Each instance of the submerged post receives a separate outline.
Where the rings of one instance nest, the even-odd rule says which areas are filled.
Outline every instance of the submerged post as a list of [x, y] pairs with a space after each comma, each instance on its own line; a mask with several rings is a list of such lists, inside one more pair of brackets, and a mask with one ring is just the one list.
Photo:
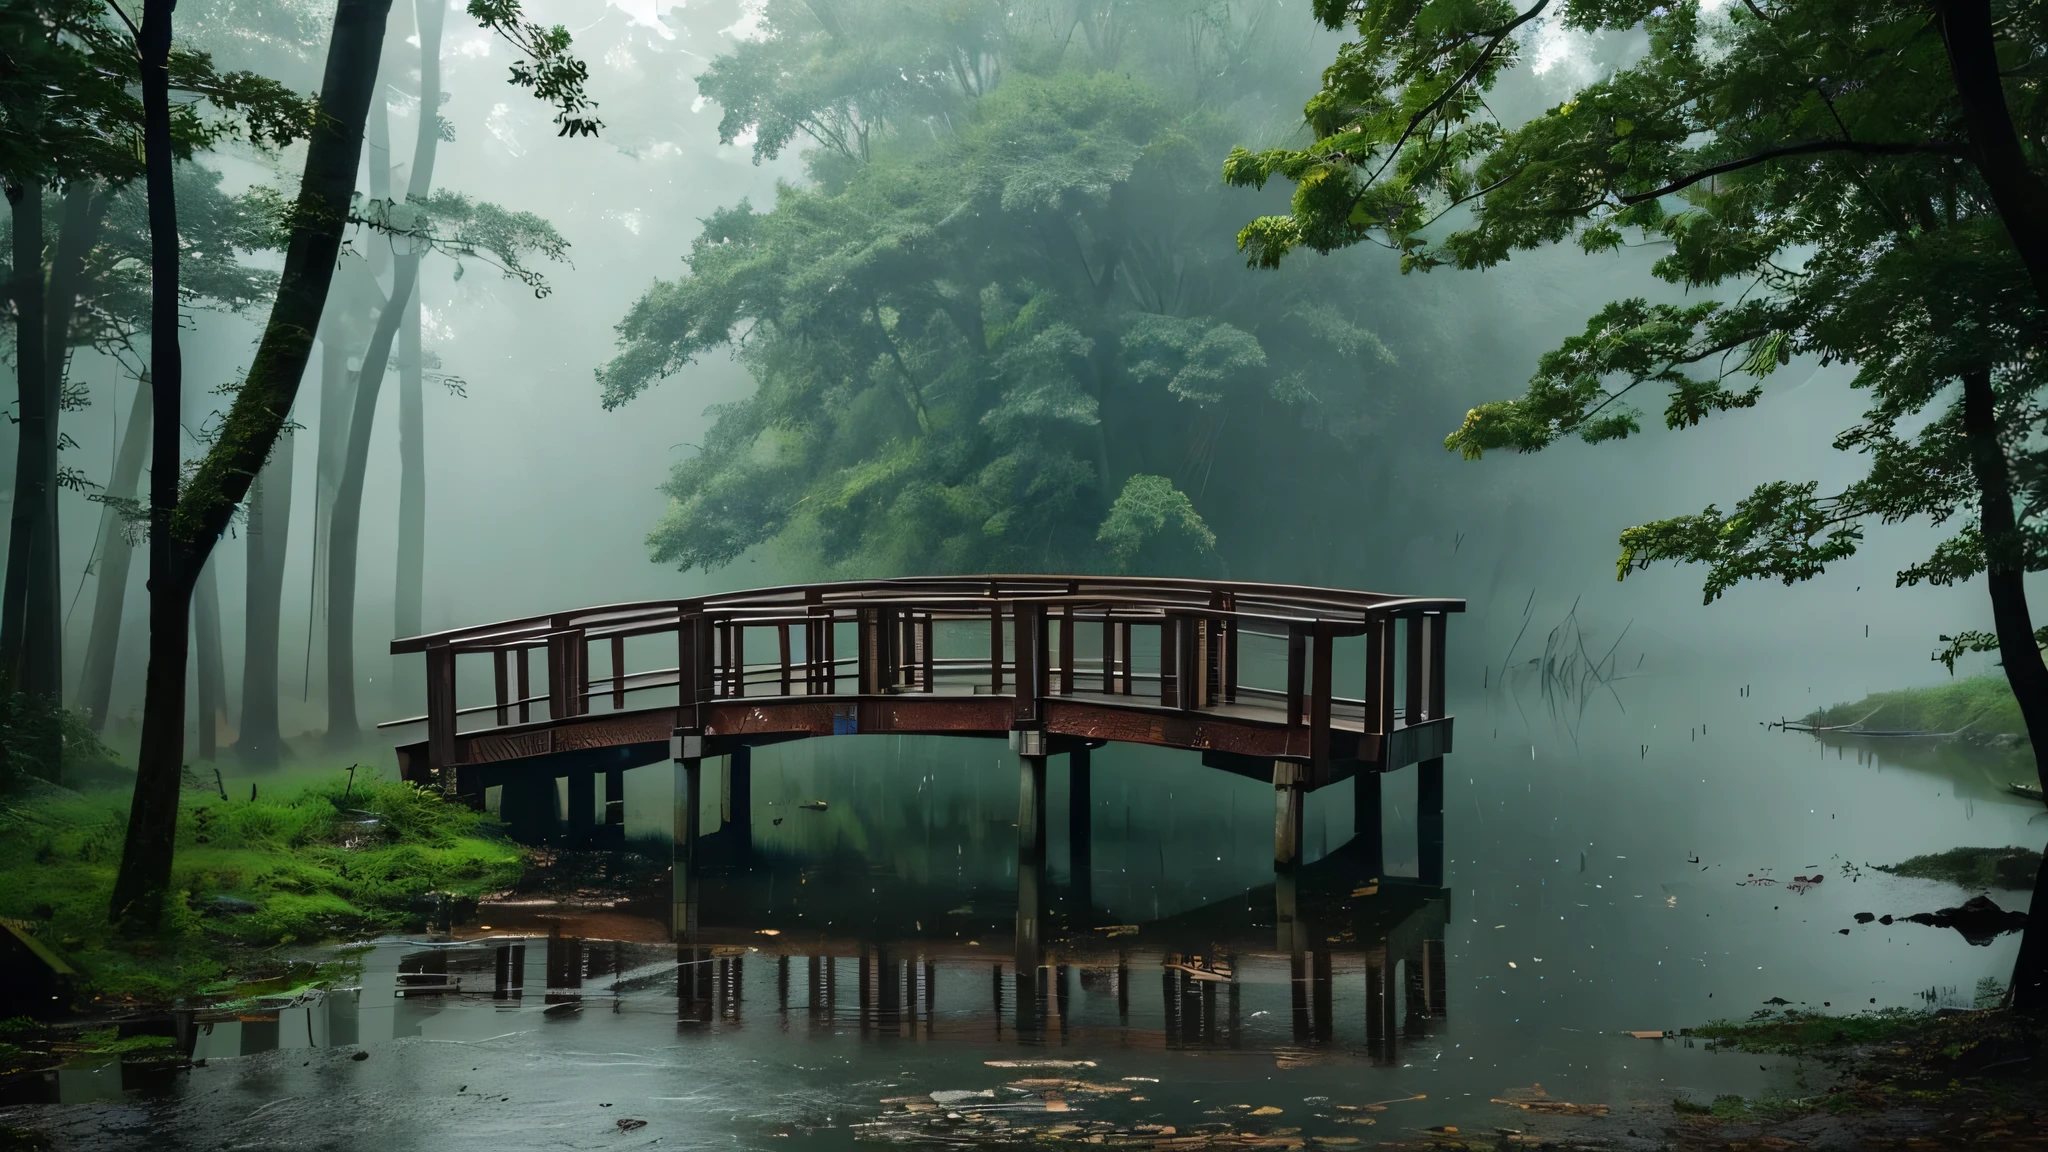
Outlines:
[[739, 745], [728, 756], [721, 820], [736, 844], [737, 851], [743, 855], [751, 850], [751, 746]]
[[1043, 901], [1043, 876], [1046, 853], [1046, 761], [1043, 732], [1021, 731], [1012, 734], [1020, 753], [1020, 798], [1018, 820], [1018, 901], [1015, 932], [1016, 956], [1020, 975], [1037, 967], [1041, 953], [1040, 921]]
[[697, 877], [701, 783], [702, 735], [679, 731], [670, 738], [675, 778], [675, 814], [672, 860], [672, 935], [679, 940], [695, 933], [699, 906]]
[[1084, 913], [1092, 903], [1092, 804], [1091, 749], [1083, 745], [1068, 752], [1069, 802], [1069, 861], [1072, 887], [1078, 911]]
[[1276, 869], [1293, 869], [1300, 861], [1303, 825], [1304, 773], [1302, 765], [1291, 761], [1275, 760], [1273, 766], [1273, 784], [1275, 792], [1275, 825], [1274, 860]]
[[1382, 774], [1371, 765], [1363, 765], [1354, 776], [1354, 836], [1362, 862], [1370, 879], [1378, 879], [1384, 875], [1384, 851]]

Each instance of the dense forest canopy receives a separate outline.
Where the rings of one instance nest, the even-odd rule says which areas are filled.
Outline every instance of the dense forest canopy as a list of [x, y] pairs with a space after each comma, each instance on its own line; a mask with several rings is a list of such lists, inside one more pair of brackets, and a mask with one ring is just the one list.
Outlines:
[[766, 543], [784, 544], [795, 562], [843, 572], [1230, 569], [1276, 517], [1304, 516], [1316, 498], [1293, 465], [1312, 459], [1339, 468], [1376, 452], [1376, 428], [1394, 403], [1396, 374], [1360, 261], [1315, 261], [1277, 276], [1249, 271], [1229, 244], [1233, 225], [1258, 201], [1219, 183], [1216, 166], [1239, 133], [1278, 120], [1311, 76], [1306, 32], [1281, 33], [1278, 6], [1174, 2], [908, 5], [769, 3], [759, 38], [716, 60], [698, 84], [724, 111], [721, 134], [764, 158], [802, 147], [809, 179], [781, 187], [772, 205], [736, 204], [708, 218], [679, 279], [657, 283], [620, 323], [621, 353], [598, 372], [605, 405], [618, 406], [713, 350], [731, 349], [752, 373], [754, 393], [721, 408], [700, 449], [672, 472], [669, 510], [649, 538], [656, 559], [708, 570]]

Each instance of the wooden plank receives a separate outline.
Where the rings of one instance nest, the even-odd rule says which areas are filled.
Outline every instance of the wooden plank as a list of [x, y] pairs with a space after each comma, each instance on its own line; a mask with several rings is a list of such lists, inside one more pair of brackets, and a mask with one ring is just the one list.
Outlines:
[[1179, 685], [1178, 681], [1179, 665], [1179, 618], [1169, 613], [1159, 626], [1160, 646], [1159, 667], [1160, 701], [1161, 707], [1179, 707]]
[[1111, 694], [1117, 692], [1117, 661], [1119, 628], [1110, 613], [1105, 611], [1102, 620], [1102, 693]]
[[1061, 610], [1059, 629], [1059, 681], [1058, 692], [1062, 695], [1069, 695], [1073, 692], [1075, 671], [1074, 660], [1075, 626], [1074, 609], [1069, 605]]
[[1043, 618], [1038, 605], [1020, 601], [1014, 606], [1015, 718], [1021, 722], [1029, 722], [1037, 717], [1037, 690], [1041, 675], [1039, 638], [1043, 630]]
[[1430, 716], [1433, 720], [1446, 714], [1447, 709], [1445, 664], [1448, 616], [1439, 612], [1430, 616], [1429, 665], [1428, 679], [1430, 706]]
[[1317, 786], [1327, 781], [1331, 751], [1332, 679], [1334, 638], [1328, 625], [1320, 620], [1314, 626], [1311, 639], [1311, 678], [1309, 704], [1309, 725], [1312, 769]]
[[1119, 647], [1121, 655], [1121, 694], [1127, 696], [1133, 695], [1134, 666], [1131, 623], [1123, 620], [1119, 625]]
[[[1225, 703], [1236, 702], [1239, 671], [1239, 623], [1233, 614], [1223, 619], [1224, 635], [1221, 673], [1223, 686], [1223, 698]], [[1233, 594], [1225, 593], [1222, 604], [1226, 611], [1235, 613], [1235, 598]]]
[[1423, 615], [1417, 614], [1407, 617], [1405, 626], [1407, 665], [1404, 682], [1405, 723], [1412, 725], [1428, 719], [1425, 655], [1426, 631]]
[[729, 626], [731, 641], [732, 673], [732, 697], [742, 697], [746, 696], [746, 682], [745, 627], [739, 620], [732, 620]]
[[1287, 723], [1291, 727], [1301, 724], [1304, 716], [1304, 705], [1306, 669], [1305, 639], [1302, 625], [1295, 623], [1289, 625], [1286, 653], [1287, 659], [1286, 703]]
[[1003, 671], [1004, 665], [1003, 605], [999, 602], [990, 607], [990, 641], [991, 695], [1002, 695], [1004, 679]]
[[922, 615], [919, 624], [919, 652], [921, 663], [921, 685], [926, 692], [936, 692], [935, 669], [935, 621], [932, 613], [927, 612]]
[[428, 764], [443, 791], [452, 794], [456, 781], [456, 714], [457, 706], [454, 650], [445, 645], [435, 645], [425, 651], [428, 716]]
[[517, 668], [516, 685], [518, 698], [520, 702], [518, 706], [519, 722], [523, 724], [531, 722], [530, 703], [531, 694], [530, 683], [530, 663], [531, 649], [523, 646], [517, 650]]
[[625, 636], [615, 634], [611, 639], [610, 649], [613, 690], [613, 709], [622, 711], [625, 706], [626, 691], [625, 670]]
[[508, 706], [510, 688], [508, 662], [509, 653], [502, 648], [493, 652], [493, 664], [495, 697], [497, 706], [495, 716], [496, 724], [501, 727], [510, 724], [510, 710]]
[[1392, 731], [1394, 715], [1394, 626], [1391, 617], [1381, 616], [1374, 619], [1367, 633], [1367, 672], [1364, 692], [1365, 708], [1365, 730], [1383, 735]]

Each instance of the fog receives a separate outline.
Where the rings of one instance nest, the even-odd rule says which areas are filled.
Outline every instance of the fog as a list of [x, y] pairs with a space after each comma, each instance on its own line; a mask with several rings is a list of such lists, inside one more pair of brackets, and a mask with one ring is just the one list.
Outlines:
[[[1825, 491], [1858, 475], [1859, 459], [1828, 447], [1863, 407], [1849, 368], [1795, 361], [1769, 379], [1762, 404], [1667, 433], [1651, 403], [1643, 434], [1613, 445], [1561, 444], [1540, 455], [1464, 461], [1441, 446], [1474, 402], [1519, 394], [1537, 360], [1609, 298], [1674, 295], [1647, 273], [1654, 250], [1588, 256], [1568, 247], [1521, 256], [1491, 271], [1400, 274], [1395, 254], [1364, 244], [1342, 254], [1293, 258], [1339, 265], [1373, 294], [1364, 319], [1397, 358], [1371, 387], [1400, 391], [1400, 407], [1354, 448], [1365, 470], [1324, 476], [1318, 454], [1269, 453], [1233, 499], [1289, 507], [1270, 534], [1219, 531], [1217, 554], [1228, 576], [1465, 597], [1469, 610], [1451, 632], [1459, 677], [1499, 664], [1526, 619], [1537, 639], [1576, 605], [1580, 626], [1604, 645], [1628, 629], [1620, 651], [1639, 674], [1719, 687], [1766, 668], [1776, 684], [1811, 687], [1785, 711], [1946, 677], [1929, 656], [1941, 634], [1989, 625], [1981, 586], [1895, 589], [1895, 571], [1922, 558], [1942, 534], [1926, 524], [1873, 530], [1861, 555], [1806, 585], [1746, 585], [1703, 607], [1699, 571], [1661, 567], [1615, 581], [1616, 536], [1624, 527], [1717, 504], [1724, 510], [1765, 479], [1818, 480]], [[720, 106], [700, 95], [695, 78], [761, 28], [762, 11], [732, 2], [607, 4], [542, 0], [528, 16], [570, 28], [606, 127], [597, 139], [557, 138], [546, 106], [507, 84], [508, 49], [456, 8], [449, 11], [441, 65], [453, 138], [440, 146], [435, 185], [548, 219], [570, 243], [568, 264], [536, 263], [550, 289], [544, 299], [480, 261], [429, 255], [421, 273], [424, 343], [467, 395], [429, 381], [425, 390], [427, 537], [424, 626], [430, 630], [575, 607], [831, 576], [786, 542], [756, 546], [709, 572], [650, 561], [648, 535], [671, 502], [660, 485], [705, 442], [713, 408], [753, 391], [747, 363], [715, 350], [616, 410], [603, 409], [594, 372], [617, 352], [619, 321], [656, 280], [678, 278], [703, 217], [742, 200], [772, 206], [778, 182], [811, 183], [800, 140], [771, 160], [719, 141]], [[396, 372], [384, 385], [365, 488], [356, 641], [364, 725], [420, 710], [391, 689], [399, 464]], [[307, 756], [325, 725], [311, 530], [320, 414], [317, 350], [294, 415], [299, 427], [282, 635], [283, 733]], [[194, 308], [184, 335], [188, 431], [198, 436], [250, 359], [263, 309], [238, 316]], [[65, 414], [66, 463], [103, 480], [136, 383], [112, 358], [82, 351], [71, 368], [91, 405]], [[1499, 97], [1502, 106], [1551, 104], [1632, 48], [1546, 29]], [[61, 506], [67, 676], [77, 677], [91, 614], [99, 506], [68, 490]], [[129, 752], [139, 714], [147, 619], [138, 558], [123, 623], [109, 735]], [[246, 552], [241, 526], [212, 561], [221, 592], [231, 734], [240, 697]], [[232, 190], [294, 173], [301, 153], [227, 148], [206, 157]], [[1313, 29], [1304, 3], [1278, 0], [1267, 18], [1295, 44], [1303, 77], [1328, 63], [1336, 40]], [[1228, 135], [1251, 147], [1299, 137], [1283, 114], [1246, 112]], [[395, 80], [388, 85], [391, 140], [402, 165], [420, 113]], [[395, 8], [386, 70], [405, 71], [411, 14]], [[1244, 220], [1282, 204], [1285, 190], [1235, 194]], [[314, 87], [320, 51], [314, 44], [291, 84]], [[353, 228], [355, 253], [390, 240]], [[213, 47], [231, 64], [240, 48], [224, 35]]]

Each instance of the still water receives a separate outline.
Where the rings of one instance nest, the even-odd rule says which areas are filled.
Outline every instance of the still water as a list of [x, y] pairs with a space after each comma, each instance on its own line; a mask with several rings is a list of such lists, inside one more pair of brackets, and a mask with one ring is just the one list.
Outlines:
[[[1978, 947], [1943, 929], [1856, 923], [1857, 912], [1907, 914], [1959, 903], [1968, 893], [1867, 868], [1958, 846], [2038, 845], [2048, 832], [2039, 806], [2005, 795], [1996, 770], [1924, 771], [1902, 747], [1832, 747], [1765, 728], [1759, 700], [1717, 685], [1710, 693], [1647, 691], [1561, 713], [1498, 694], [1465, 700], [1446, 774], [1446, 888], [1401, 880], [1416, 870], [1413, 770], [1386, 780], [1387, 877], [1366, 876], [1345, 848], [1353, 827], [1348, 783], [1310, 796], [1305, 866], [1275, 878], [1271, 787], [1201, 767], [1193, 757], [1115, 746], [1094, 753], [1089, 845], [1076, 868], [1063, 763], [1052, 760], [1048, 861], [1018, 868], [1016, 758], [995, 742], [846, 737], [755, 750], [750, 848], [707, 765], [697, 932], [678, 949], [631, 907], [580, 911], [568, 905], [486, 909], [499, 923], [455, 942], [385, 940], [360, 953], [360, 986], [258, 1018], [200, 1025], [193, 1070], [124, 1091], [117, 1071], [73, 1070], [63, 1103], [12, 1118], [48, 1129], [60, 1147], [485, 1149], [646, 1146], [733, 1148], [1052, 1139], [1285, 1147], [1411, 1140], [1432, 1127], [1540, 1129], [1547, 1119], [1501, 1102], [1538, 1097], [1608, 1108], [1586, 1122], [1609, 1138], [1656, 1137], [1674, 1098], [1799, 1093], [1824, 1081], [1825, 1071], [1627, 1034], [1746, 1016], [1773, 999], [1831, 1009], [1968, 1004], [1980, 977], [2007, 975], [2017, 937]], [[630, 822], [662, 823], [671, 768], [633, 772]], [[1019, 906], [1037, 912], [1038, 940], [1016, 938]]]

